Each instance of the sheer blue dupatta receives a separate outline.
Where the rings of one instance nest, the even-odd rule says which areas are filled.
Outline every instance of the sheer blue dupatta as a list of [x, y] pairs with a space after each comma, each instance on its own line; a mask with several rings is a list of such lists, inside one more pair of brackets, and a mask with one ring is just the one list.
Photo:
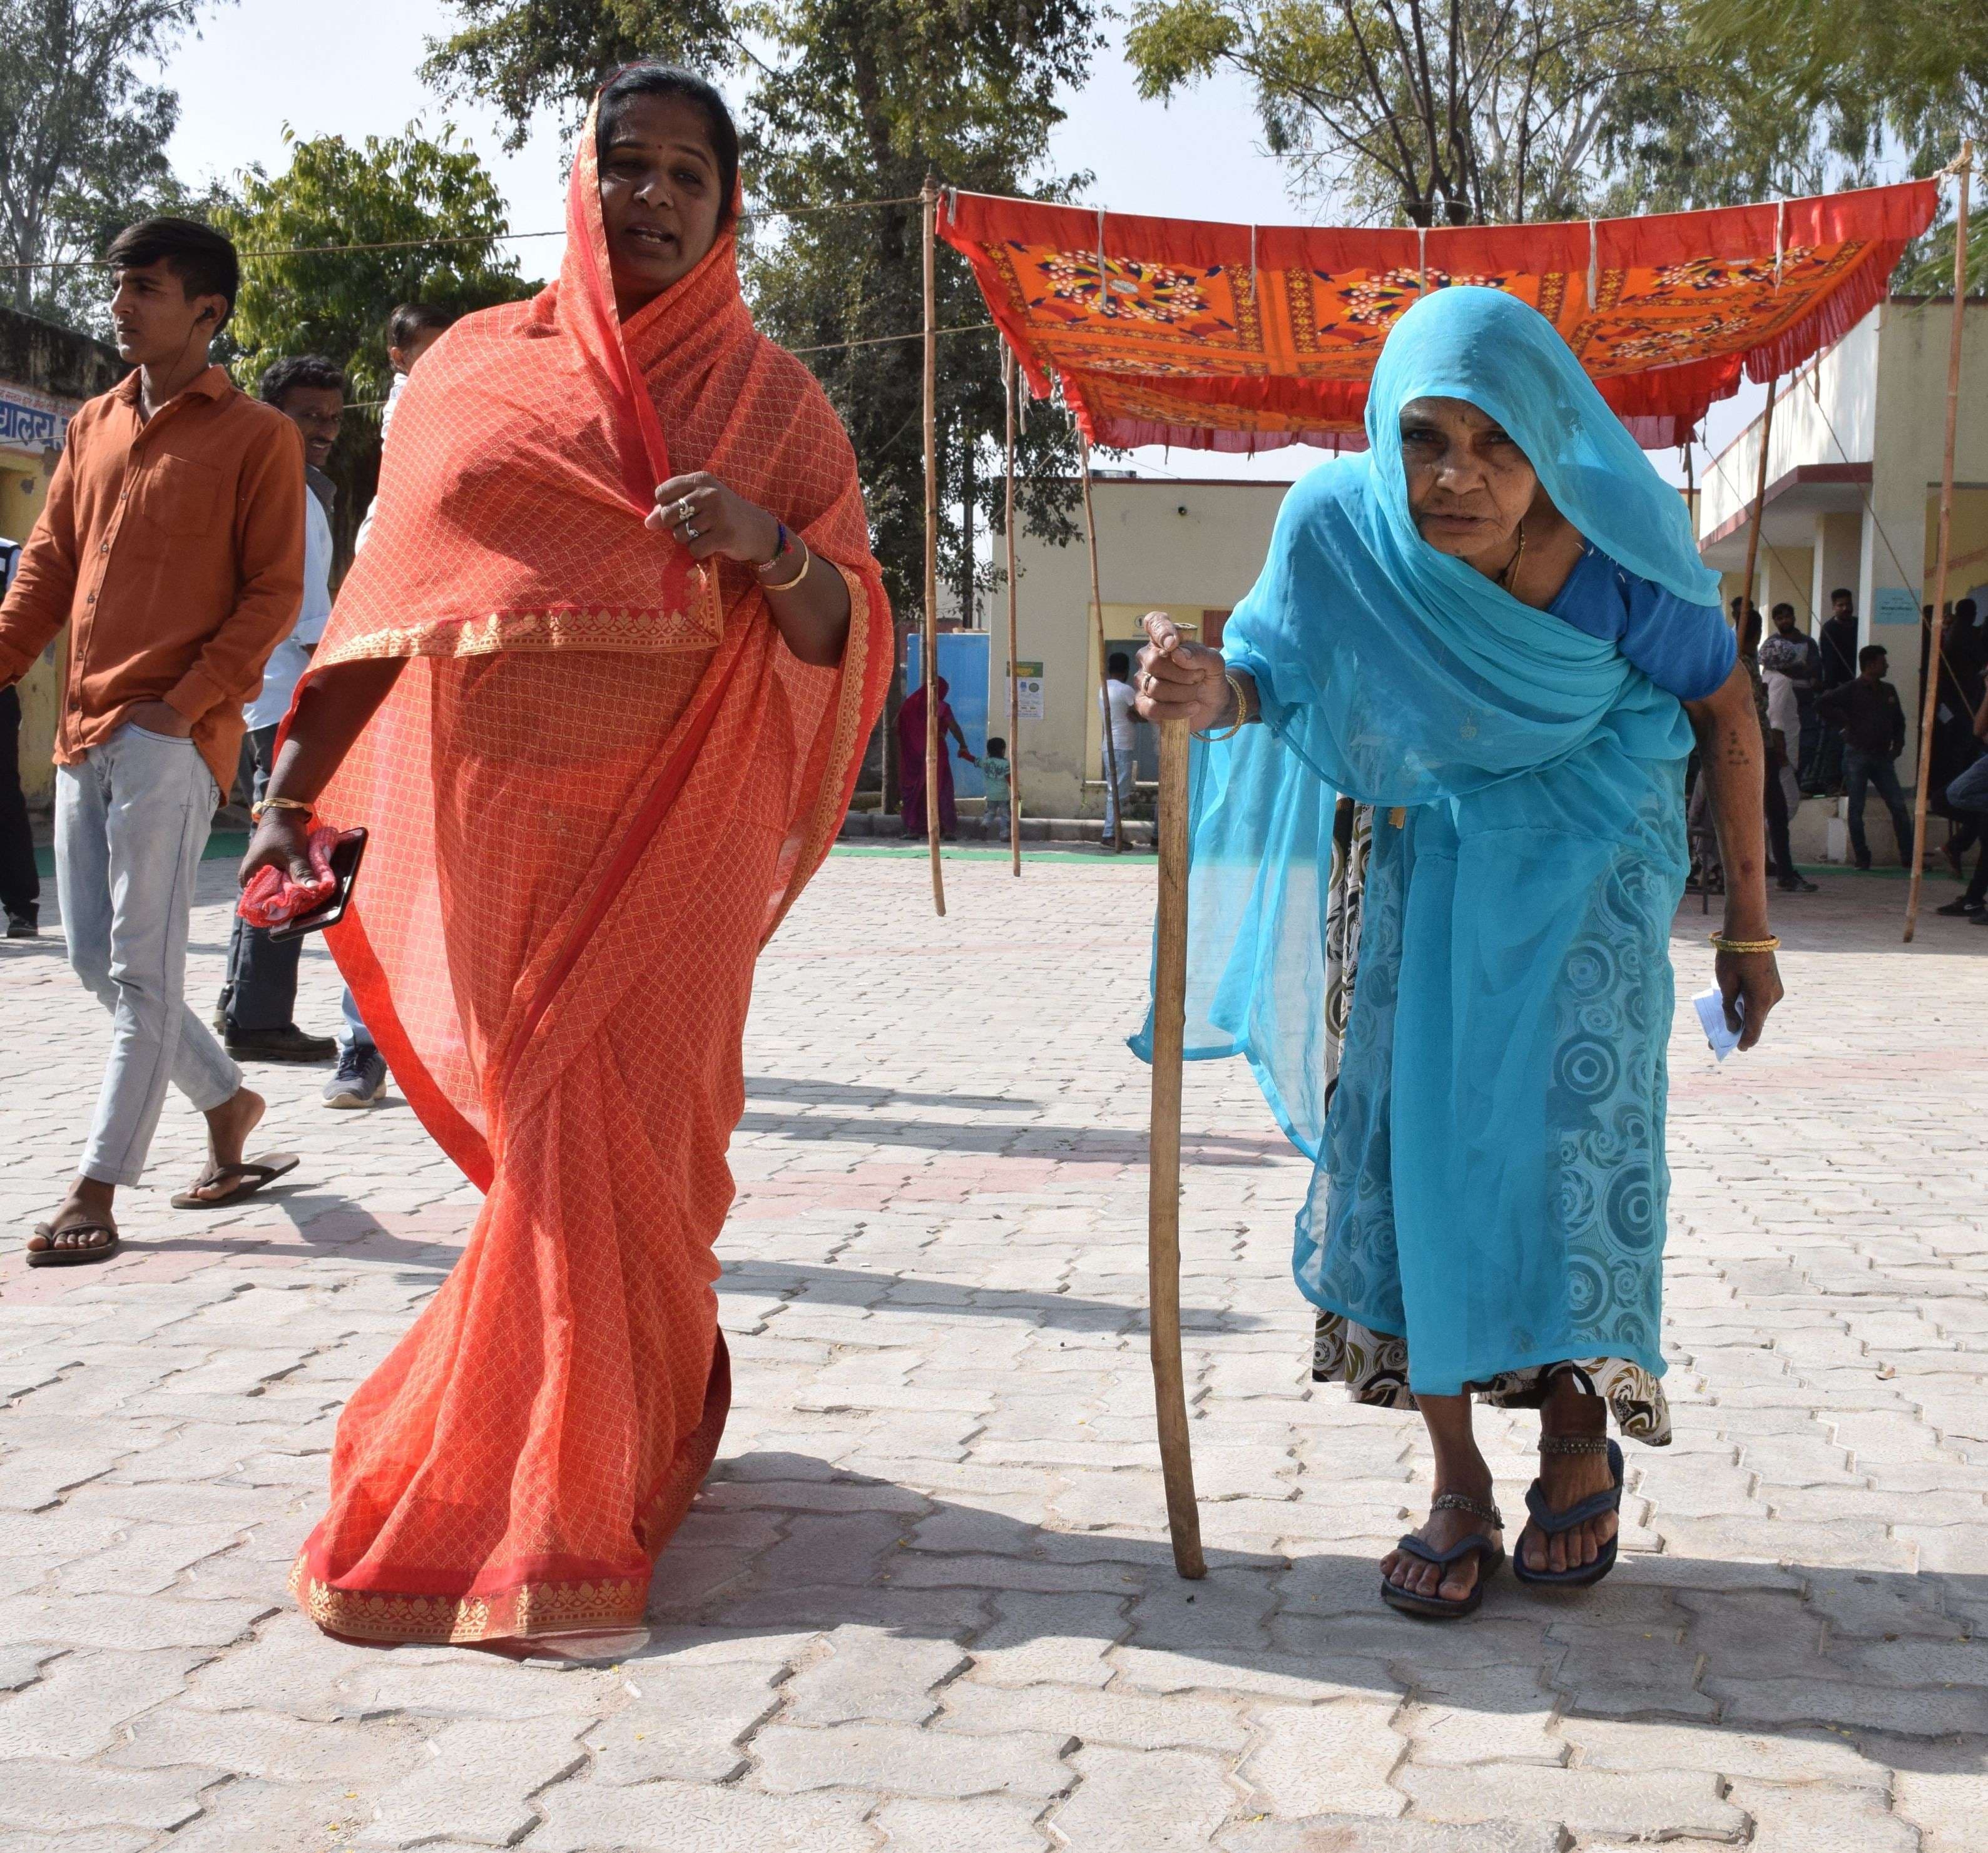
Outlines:
[[[1331, 866], [1335, 792], [1265, 728], [1252, 727], [1227, 741], [1194, 743], [1190, 764], [1190, 859], [1185, 1054], [1188, 1061], [1246, 1056], [1273, 1116], [1291, 1143], [1314, 1161], [1320, 1153], [1327, 1102], [1324, 929]], [[1152, 1059], [1151, 1011], [1129, 1045], [1142, 1061]], [[1315, 1011], [1300, 1001], [1321, 1000]]]

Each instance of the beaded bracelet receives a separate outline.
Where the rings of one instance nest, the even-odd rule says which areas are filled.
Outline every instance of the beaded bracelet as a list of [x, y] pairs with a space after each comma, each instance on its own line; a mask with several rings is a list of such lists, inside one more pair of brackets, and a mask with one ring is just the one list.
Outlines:
[[813, 557], [804, 538], [796, 537], [803, 556], [800, 566], [787, 580], [776, 583], [760, 579], [762, 589], [768, 592], [787, 591], [799, 585], [807, 575], [812, 566]]

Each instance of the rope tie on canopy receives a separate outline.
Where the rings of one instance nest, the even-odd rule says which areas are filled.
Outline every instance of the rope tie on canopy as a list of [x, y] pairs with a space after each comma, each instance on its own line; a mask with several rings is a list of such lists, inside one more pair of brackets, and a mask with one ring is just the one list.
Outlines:
[[1591, 218], [1587, 221], [1588, 238], [1588, 261], [1587, 276], [1587, 296], [1591, 306], [1596, 302], [1598, 293], [1599, 266], [1598, 225], [1596, 219]]

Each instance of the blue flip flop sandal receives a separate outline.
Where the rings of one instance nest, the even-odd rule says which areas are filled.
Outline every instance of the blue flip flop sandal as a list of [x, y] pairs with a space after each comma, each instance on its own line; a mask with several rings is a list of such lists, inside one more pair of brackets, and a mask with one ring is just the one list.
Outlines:
[[[1397, 1548], [1424, 1561], [1445, 1569], [1474, 1551], [1479, 1554], [1477, 1581], [1469, 1593], [1462, 1598], [1445, 1598], [1439, 1595], [1425, 1596], [1402, 1588], [1383, 1577], [1380, 1590], [1384, 1601], [1397, 1612], [1419, 1618], [1457, 1620], [1474, 1614], [1481, 1605], [1487, 1584], [1506, 1562], [1506, 1553], [1485, 1531], [1472, 1533], [1446, 1551], [1439, 1553], [1415, 1534], [1405, 1534], [1398, 1540]], [[1432, 1502], [1432, 1510], [1459, 1510], [1483, 1520], [1491, 1531], [1501, 1531], [1504, 1522], [1496, 1506], [1458, 1493], [1439, 1494]]]
[[[1625, 1463], [1620, 1447], [1614, 1441], [1598, 1437], [1542, 1437], [1542, 1453], [1583, 1454], [1606, 1453], [1613, 1483], [1611, 1487], [1587, 1497], [1570, 1507], [1556, 1513], [1547, 1506], [1540, 1480], [1535, 1479], [1524, 1496], [1531, 1523], [1546, 1537], [1564, 1534], [1604, 1514], [1618, 1511], [1624, 1490]], [[1576, 1588], [1591, 1587], [1611, 1573], [1618, 1559], [1618, 1538], [1611, 1537], [1604, 1544], [1594, 1563], [1558, 1572], [1530, 1569], [1524, 1561], [1523, 1537], [1511, 1560], [1513, 1574], [1520, 1581], [1532, 1585]]]

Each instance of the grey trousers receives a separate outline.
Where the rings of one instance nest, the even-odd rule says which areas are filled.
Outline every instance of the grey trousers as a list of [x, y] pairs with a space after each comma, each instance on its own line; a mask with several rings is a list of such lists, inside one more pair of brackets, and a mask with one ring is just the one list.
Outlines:
[[240, 1070], [183, 1001], [193, 885], [218, 798], [215, 781], [193, 742], [124, 725], [79, 764], [57, 768], [55, 840], [58, 889], [71, 967], [113, 1017], [112, 1048], [79, 1173], [93, 1181], [122, 1186], [139, 1181], [170, 1078], [201, 1112], [228, 1101], [242, 1084]]

